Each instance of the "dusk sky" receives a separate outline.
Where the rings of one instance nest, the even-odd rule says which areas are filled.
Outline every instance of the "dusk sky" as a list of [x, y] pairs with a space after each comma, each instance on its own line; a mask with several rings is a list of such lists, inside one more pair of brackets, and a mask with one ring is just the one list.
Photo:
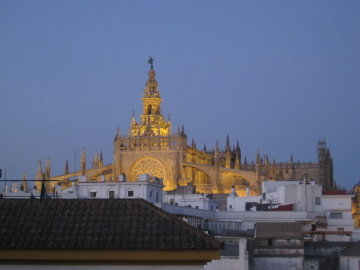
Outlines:
[[162, 113], [166, 117], [170, 114], [174, 132], [183, 124], [190, 143], [193, 137], [200, 149], [205, 143], [208, 149], [213, 148], [217, 140], [223, 149], [227, 133], [232, 144], [239, 140], [243, 158], [253, 161], [258, 149], [261, 155], [268, 154], [271, 160], [287, 162], [293, 153], [294, 160], [317, 162], [316, 145], [319, 138], [325, 138], [333, 158], [335, 179], [338, 184], [349, 189], [360, 180], [360, 2], [350, 0], [284, 1], [110, 1], [34, 1], [0, 0], [0, 116], [0, 168], [6, 169], [8, 179], [21, 179], [24, 172], [29, 179], [34, 179], [39, 160], [51, 159], [52, 177], [63, 173], [65, 161], [69, 161], [71, 171], [78, 169], [81, 149], [86, 147], [88, 168], [96, 151], [102, 151], [105, 164], [113, 162], [113, 139], [119, 126], [123, 134], [127, 134], [133, 110], [138, 121], [141, 110], [141, 99], [149, 68], [148, 57], [152, 55], [163, 102]]

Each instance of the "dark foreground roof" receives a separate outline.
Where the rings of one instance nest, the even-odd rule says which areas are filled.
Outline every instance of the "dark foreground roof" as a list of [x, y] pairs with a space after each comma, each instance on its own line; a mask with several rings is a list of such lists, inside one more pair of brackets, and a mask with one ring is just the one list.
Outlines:
[[64, 200], [58, 199], [42, 200], [19, 199], [1, 199], [0, 204], [0, 249], [82, 250], [215, 250], [220, 248], [220, 243], [211, 237], [146, 201], [141, 199], [118, 199], [114, 200], [104, 199], [84, 199]]

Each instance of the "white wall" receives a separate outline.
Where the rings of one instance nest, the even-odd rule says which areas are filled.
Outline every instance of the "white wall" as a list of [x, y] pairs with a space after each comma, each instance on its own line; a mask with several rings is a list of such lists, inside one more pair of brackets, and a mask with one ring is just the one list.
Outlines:
[[351, 210], [352, 205], [351, 202], [352, 195], [323, 195], [322, 197], [321, 208], [324, 210]]
[[247, 202], [260, 202], [261, 196], [242, 197], [238, 197], [231, 196], [227, 197], [227, 210], [230, 211], [245, 211], [246, 209], [245, 207]]
[[322, 193], [322, 187], [312, 182], [305, 185], [303, 181], [266, 181], [262, 183], [263, 191], [266, 195], [266, 200], [268, 203], [272, 202], [272, 203], [281, 205], [288, 204], [294, 204], [294, 211], [309, 211], [314, 212], [318, 211], [318, 207], [315, 203], [316, 197], [320, 198]]
[[206, 210], [215, 211], [217, 207], [217, 203], [215, 202], [205, 194], [165, 194], [164, 197], [164, 203], [171, 204], [184, 207], [188, 207]]
[[[352, 217], [352, 211], [351, 199], [352, 195], [323, 195], [321, 199], [321, 212], [325, 214], [327, 223], [326, 231], [336, 231], [340, 230], [349, 231], [355, 231], [355, 226], [354, 228], [355, 223]], [[351, 238], [349, 236], [335, 235], [327, 235], [326, 238], [329, 241], [350, 241]], [[356, 234], [354, 239], [357, 238]], [[335, 215], [341, 215], [339, 216], [333, 216]]]
[[[162, 183], [143, 181], [137, 181], [135, 182], [78, 182], [72, 187], [68, 189], [62, 191], [60, 186], [58, 190], [58, 194], [60, 198], [77, 198], [81, 199], [88, 198], [92, 198], [90, 193], [95, 192], [97, 199], [108, 199], [110, 190], [114, 192], [114, 198], [140, 198], [144, 199], [153, 203], [157, 203], [161, 204], [163, 200], [163, 187]], [[133, 196], [129, 197], [128, 191], [133, 191]]]

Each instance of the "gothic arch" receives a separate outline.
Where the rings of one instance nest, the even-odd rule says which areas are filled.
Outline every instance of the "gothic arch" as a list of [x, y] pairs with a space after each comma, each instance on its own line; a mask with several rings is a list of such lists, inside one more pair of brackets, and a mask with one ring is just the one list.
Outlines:
[[144, 174], [148, 174], [156, 177], [161, 178], [165, 181], [166, 176], [166, 172], [165, 167], [161, 161], [155, 158], [151, 157], [144, 157], [135, 161], [132, 165], [130, 171], [130, 181], [136, 181], [139, 175]]
[[[196, 166], [186, 165], [184, 165], [185, 176], [187, 176], [187, 168], [192, 168], [190, 169], [194, 170], [195, 174], [199, 173], [203, 176], [199, 175], [195, 176], [195, 179], [183, 179], [183, 183], [180, 184], [185, 185], [191, 182], [196, 188], [197, 192], [207, 193], [211, 193], [212, 188], [217, 185], [213, 181], [213, 179], [209, 173]], [[198, 176], [199, 177], [201, 178], [199, 180]]]

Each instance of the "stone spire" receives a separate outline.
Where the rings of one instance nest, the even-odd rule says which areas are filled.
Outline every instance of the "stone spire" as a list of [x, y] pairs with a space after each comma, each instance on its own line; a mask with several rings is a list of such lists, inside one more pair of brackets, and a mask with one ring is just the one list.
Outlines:
[[261, 162], [261, 160], [259, 150], [257, 150], [256, 159], [256, 164], [260, 164]]
[[215, 166], [217, 166], [218, 168], [219, 164], [219, 157], [220, 159], [219, 154], [219, 145], [217, 140], [216, 143], [214, 154], [214, 160]]
[[226, 146], [225, 150], [227, 151], [230, 150], [231, 152], [230, 141], [229, 136], [227, 133], [226, 140]]
[[261, 172], [261, 160], [259, 150], [257, 150], [256, 159], [256, 168], [255, 175], [257, 187], [256, 188], [258, 191], [259, 193], [261, 190], [261, 178], [260, 180]]
[[35, 180], [43, 180], [44, 176], [43, 172], [42, 171], [42, 161], [40, 160], [39, 159], [37, 171], [35, 178]]
[[131, 126], [133, 126], [137, 124], [135, 118], [135, 112], [133, 112], [132, 115], [131, 122]]
[[295, 168], [293, 160], [293, 156], [291, 153], [290, 160], [290, 166], [288, 170], [288, 174], [290, 179], [295, 179]]
[[181, 129], [181, 133], [180, 131], [181, 136], [186, 136], [186, 134], [184, 130], [184, 126], [182, 124]]
[[216, 144], [214, 154], [214, 158], [215, 174], [215, 179], [216, 187], [219, 183], [219, 179], [220, 173], [219, 168], [220, 164], [219, 147], [218, 141], [216, 141]]
[[21, 191], [27, 192], [28, 188], [27, 183], [27, 178], [26, 174], [23, 174], [22, 182], [21, 187], [20, 186]]
[[94, 156], [92, 164], [92, 168], [98, 168], [99, 166], [99, 155], [97, 151], [96, 150], [95, 156]]
[[120, 128], [117, 128], [117, 133], [116, 137], [121, 137], [121, 132]]
[[86, 152], [84, 147], [81, 155], [80, 175], [84, 176], [85, 174], [86, 176]]
[[66, 175], [70, 173], [69, 169], [69, 165], [68, 160], [66, 160], [65, 165], [64, 171], [64, 175]]
[[191, 145], [192, 149], [196, 149], [196, 143], [194, 138], [192, 138], [192, 144]]
[[241, 150], [239, 144], [239, 143], [238, 139], [236, 144], [235, 151], [235, 169], [241, 169]]
[[46, 180], [50, 178], [51, 174], [51, 170], [50, 159], [48, 158], [46, 162], [45, 173], [45, 178]]
[[277, 180], [279, 180], [275, 178], [277, 178], [277, 171], [276, 162], [274, 158], [272, 163], [271, 170], [271, 175], [273, 179]]
[[98, 165], [100, 168], [103, 167], [103, 156], [102, 152], [100, 152], [99, 163]]
[[228, 134], [227, 135], [226, 139], [225, 156], [225, 167], [227, 168], [231, 168], [231, 149], [230, 142]]

